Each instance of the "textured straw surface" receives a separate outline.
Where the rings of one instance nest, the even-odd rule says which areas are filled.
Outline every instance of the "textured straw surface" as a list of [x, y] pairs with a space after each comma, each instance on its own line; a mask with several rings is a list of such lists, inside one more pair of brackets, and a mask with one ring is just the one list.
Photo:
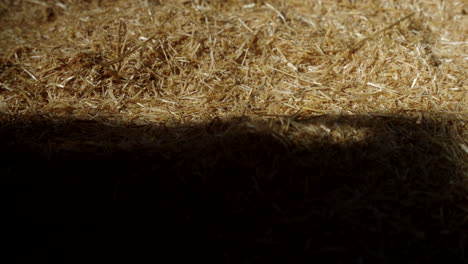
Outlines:
[[[24, 261], [46, 258], [37, 251], [74, 260], [82, 240], [89, 248], [84, 255], [114, 258], [158, 257], [152, 253], [158, 250], [175, 258], [184, 257], [230, 263], [297, 262], [304, 259], [321, 263], [424, 263], [433, 262], [462, 263], [468, 261], [468, 6], [466, 1], [276, 0], [134, 0], [26, 0], [0, 2], [0, 152], [5, 157], [0, 172], [21, 188], [15, 205], [30, 212], [17, 215], [25, 233], [47, 238], [47, 244], [34, 239], [24, 241], [32, 250], [17, 254]], [[156, 239], [165, 245], [157, 248]]]

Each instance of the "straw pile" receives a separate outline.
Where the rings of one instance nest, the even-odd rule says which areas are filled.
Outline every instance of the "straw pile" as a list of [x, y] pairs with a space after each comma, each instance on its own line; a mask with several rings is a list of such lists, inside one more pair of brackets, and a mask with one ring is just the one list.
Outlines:
[[[93, 193], [88, 206], [107, 211], [100, 216], [105, 223], [120, 226], [125, 222], [115, 218], [131, 215], [142, 233], [160, 234], [161, 230], [153, 226], [155, 203], [166, 218], [168, 248], [229, 262], [269, 261], [296, 262], [303, 258], [338, 263], [390, 263], [397, 262], [426, 263], [432, 260], [462, 262], [468, 260], [468, 190], [467, 87], [468, 7], [465, 1], [418, 1], [188, 0], [113, 0], [25, 0], [0, 2], [0, 144], [2, 154], [9, 157], [1, 169], [3, 174], [27, 182], [39, 180], [31, 176], [31, 170], [47, 174], [48, 191], [67, 196], [51, 186], [56, 183], [84, 183], [70, 192], [81, 201], [84, 193]], [[128, 226], [123, 237], [137, 238]], [[175, 234], [180, 235], [185, 242], [175, 241]], [[47, 206], [53, 213], [56, 204]], [[84, 208], [80, 214], [91, 214]]]

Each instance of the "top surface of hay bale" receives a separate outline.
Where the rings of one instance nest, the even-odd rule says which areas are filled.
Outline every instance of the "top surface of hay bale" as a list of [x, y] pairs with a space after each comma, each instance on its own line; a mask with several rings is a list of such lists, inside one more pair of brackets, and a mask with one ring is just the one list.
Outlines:
[[24, 1], [1, 5], [0, 40], [0, 110], [11, 115], [38, 114], [66, 117], [94, 118], [99, 116], [144, 122], [169, 122], [177, 124], [210, 119], [214, 117], [284, 115], [299, 113], [306, 116], [328, 113], [339, 114], [422, 112], [427, 111], [466, 116], [467, 96], [466, 72], [467, 66], [467, 23], [466, 7], [462, 0], [436, 3], [432, 1], [390, 2], [361, 1], [355, 4], [337, 1], [75, 1]]

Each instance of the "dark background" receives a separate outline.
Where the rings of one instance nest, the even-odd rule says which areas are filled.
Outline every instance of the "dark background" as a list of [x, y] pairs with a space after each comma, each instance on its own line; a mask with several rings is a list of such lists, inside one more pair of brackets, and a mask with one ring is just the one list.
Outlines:
[[447, 118], [440, 122], [393, 116], [326, 116], [295, 120], [298, 124], [324, 126], [338, 129], [344, 126], [368, 130], [369, 136], [362, 140], [339, 142], [326, 135], [310, 136], [299, 143], [269, 129], [266, 123], [240, 118], [223, 121], [216, 119], [207, 123], [168, 128], [163, 125], [106, 124], [95, 121], [64, 119], [54, 121], [38, 116], [17, 119], [3, 118], [0, 130], [1, 171], [5, 184], [4, 196], [10, 202], [6, 212], [8, 240], [18, 263], [57, 262], [75, 263], [92, 262], [110, 263], [116, 261], [170, 261], [195, 260], [222, 263], [259, 263], [263, 262], [294, 263], [302, 262], [337, 263], [467, 263], [467, 190], [462, 177], [465, 172], [459, 160], [467, 155], [454, 151], [456, 130], [463, 128], [461, 121]]

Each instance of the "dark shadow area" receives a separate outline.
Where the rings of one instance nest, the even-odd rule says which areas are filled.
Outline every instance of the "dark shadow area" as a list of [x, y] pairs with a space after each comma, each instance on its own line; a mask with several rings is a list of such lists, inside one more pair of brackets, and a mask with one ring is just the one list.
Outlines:
[[291, 121], [289, 125], [272, 125], [278, 129], [270, 129], [268, 124], [244, 119], [220, 120], [174, 128], [156, 125], [108, 124], [83, 120], [65, 120], [53, 121], [38, 117], [1, 121], [0, 136], [2, 163], [0, 169], [4, 179], [8, 198], [14, 197], [11, 222], [11, 245], [22, 248], [16, 253], [19, 262], [30, 263], [42, 260], [70, 263], [128, 261], [163, 261], [168, 256], [170, 263], [185, 260], [224, 263], [426, 263], [431, 262], [462, 263], [467, 261], [467, 225], [468, 193], [463, 183], [465, 153], [454, 152], [456, 130], [463, 127], [459, 121], [447, 119], [443, 122], [388, 116], [322, 116]]

